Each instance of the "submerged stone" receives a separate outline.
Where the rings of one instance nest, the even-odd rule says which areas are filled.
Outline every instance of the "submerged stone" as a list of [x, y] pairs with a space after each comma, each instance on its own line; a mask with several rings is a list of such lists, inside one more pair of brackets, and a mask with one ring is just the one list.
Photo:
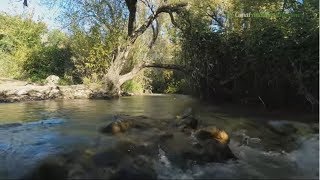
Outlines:
[[136, 180], [145, 179], [157, 179], [157, 175], [153, 167], [153, 162], [147, 157], [143, 155], [140, 155], [138, 156], [128, 160], [127, 162], [122, 162], [122, 164], [116, 172], [110, 179], [132, 179]]
[[63, 179], [67, 179], [68, 177], [68, 169], [61, 164], [57, 162], [45, 162], [38, 167], [29, 175], [22, 179], [39, 180], [44, 180], [42, 179], [50, 180]]
[[182, 119], [178, 122], [178, 126], [181, 130], [185, 131], [187, 129], [197, 129], [198, 125], [198, 120], [195, 118], [191, 116], [187, 117], [183, 119]]
[[294, 125], [287, 121], [271, 121], [268, 123], [270, 130], [271, 130], [276, 133], [282, 135], [286, 136], [290, 135], [295, 134], [298, 130]]
[[134, 117], [126, 115], [119, 115], [121, 116], [116, 116], [114, 121], [110, 123], [104, 127], [103, 126], [100, 130], [102, 133], [113, 134], [123, 133], [127, 131], [132, 128], [141, 129], [147, 128], [151, 126], [144, 121], [147, 119], [145, 116], [136, 116]]
[[101, 132], [106, 133], [119, 134], [117, 133], [125, 132], [131, 127], [132, 123], [131, 121], [115, 121], [117, 122], [113, 122], [109, 124], [105, 127], [104, 126], [101, 130]]

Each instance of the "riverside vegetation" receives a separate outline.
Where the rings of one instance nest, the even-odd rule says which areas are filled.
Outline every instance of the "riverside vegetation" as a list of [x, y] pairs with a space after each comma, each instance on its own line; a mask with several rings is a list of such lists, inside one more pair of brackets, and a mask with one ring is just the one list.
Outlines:
[[[67, 33], [57, 30], [48, 30], [44, 23], [32, 21], [32, 15], [26, 14], [20, 16], [0, 15], [0, 49], [0, 76], [43, 83], [49, 75], [60, 76], [60, 85], [83, 84], [102, 90], [110, 96], [119, 96], [122, 91], [139, 94], [147, 92], [190, 94], [214, 102], [227, 102], [247, 104], [258, 104], [268, 109], [285, 108], [298, 108], [310, 111], [317, 111], [318, 103], [318, 29], [318, 4], [316, 0], [298, 1], [285, 0], [273, 1], [266, 0], [246, 2], [238, 0], [218, 1], [206, 0], [201, 2], [180, 0], [158, 1], [135, 0], [131, 1], [79, 1], [71, 2], [42, 0], [42, 5], [59, 7], [61, 11], [60, 20], [67, 29]], [[248, 17], [238, 14], [251, 14], [261, 14], [263, 15]]]

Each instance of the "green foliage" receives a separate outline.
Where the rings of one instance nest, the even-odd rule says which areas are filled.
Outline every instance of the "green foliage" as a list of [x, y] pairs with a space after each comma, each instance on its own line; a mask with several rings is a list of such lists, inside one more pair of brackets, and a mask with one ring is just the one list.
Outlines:
[[[310, 92], [317, 100], [318, 94], [318, 51], [319, 47], [318, 40], [318, 16], [319, 18], [318, 7], [312, 0], [301, 3], [294, 1], [288, 1], [285, 5], [280, 1], [232, 1], [208, 3], [212, 1], [208, 0], [196, 3], [178, 19], [180, 23], [180, 32], [176, 34], [181, 45], [181, 50], [176, 57], [178, 63], [188, 65], [192, 71], [189, 81], [195, 95], [202, 97], [211, 97], [217, 99], [225, 97], [224, 100], [231, 98], [235, 99], [248, 96], [253, 97], [262, 97], [268, 105], [287, 105], [298, 102], [300, 98], [298, 94], [303, 95]], [[243, 18], [234, 16], [239, 12], [250, 13], [266, 13], [275, 14], [271, 16]], [[221, 24], [217, 23], [219, 19]]]
[[97, 27], [93, 27], [89, 32], [85, 32], [79, 29], [75, 29], [73, 34], [71, 37], [71, 45], [72, 51], [74, 55], [74, 61], [76, 68], [76, 70], [81, 77], [86, 77], [90, 78], [91, 74], [96, 74], [101, 78], [106, 72], [114, 55], [114, 50], [119, 44], [119, 38], [122, 38], [120, 33], [109, 34], [105, 36], [99, 32], [98, 33]]
[[137, 94], [141, 94], [151, 92], [152, 87], [150, 85], [150, 80], [148, 77], [150, 76], [147, 74], [151, 73], [147, 70], [145, 70], [145, 71], [141, 73], [131, 80], [125, 82], [121, 87], [121, 89], [125, 92]]
[[130, 81], [125, 82], [122, 86], [123, 91], [131, 93], [139, 94], [143, 93], [144, 88], [143, 87], [141, 84], [142, 83], [137, 82], [133, 80], [128, 80]]
[[0, 31], [0, 76], [7, 77], [17, 78], [21, 78], [23, 74], [23, 65], [30, 55], [35, 51], [39, 50], [41, 47], [41, 37], [46, 31], [46, 26], [42, 23], [36, 23], [29, 19], [25, 19], [19, 16], [9, 16], [4, 14], [0, 14], [0, 24], [1, 22]]
[[174, 93], [182, 93], [186, 91], [186, 89], [187, 83], [185, 79], [180, 79], [182, 80], [174, 80], [170, 82], [164, 92], [167, 93], [173, 94]]
[[166, 93], [170, 94], [177, 93], [185, 93], [189, 92], [188, 89], [189, 88], [186, 79], [182, 79], [184, 78], [184, 75], [180, 73], [174, 73], [174, 71], [170, 70], [153, 70], [149, 76], [152, 80], [151, 84], [153, 92], [158, 93]]
[[91, 77], [94, 75], [101, 79], [106, 74], [111, 62], [117, 54], [119, 46], [125, 42], [126, 19], [124, 5], [122, 1], [111, 0], [109, 1], [69, 1], [68, 6], [64, 6], [66, 1], [58, 1], [55, 3], [61, 5], [62, 17], [65, 23], [69, 25], [70, 41], [70, 47], [72, 51], [76, 74], [83, 80], [87, 81], [90, 80], [94, 81], [95, 77]]
[[58, 75], [61, 79], [61, 84], [71, 84], [76, 82], [76, 75], [73, 73], [74, 67], [73, 63], [71, 59], [72, 55], [69, 43], [68, 38], [65, 34], [57, 30], [54, 30], [42, 36], [42, 47], [32, 52], [23, 65], [24, 72], [24, 76], [30, 80], [34, 82], [43, 82], [44, 79], [50, 75]]
[[42, 23], [35, 22], [30, 19], [25, 19], [18, 16], [9, 16], [1, 13], [0, 18], [0, 23], [4, 25], [0, 27], [0, 32], [1, 36], [0, 41], [0, 76], [4, 77], [19, 78], [23, 78], [35, 82], [44, 83], [45, 78], [51, 75], [56, 75], [60, 77], [62, 84], [66, 84], [73, 83], [75, 74], [72, 72], [74, 68], [71, 58], [72, 55], [67, 36], [63, 33], [57, 30], [47, 32], [46, 26]]
[[[29, 78], [34, 81], [41, 81], [49, 75], [54, 74], [62, 78], [61, 84], [65, 84], [83, 81], [83, 83], [91, 86], [100, 87], [104, 76], [117, 57], [124, 58], [125, 64], [115, 68], [119, 76], [130, 72], [137, 63], [143, 61], [168, 64], [176, 64], [186, 67], [187, 74], [169, 70], [151, 70], [145, 71], [132, 80], [125, 83], [122, 87], [127, 92], [141, 93], [145, 90], [150, 90], [150, 83], [155, 92], [174, 93], [190, 93], [207, 99], [238, 100], [249, 97], [262, 98], [267, 105], [283, 105], [298, 104], [307, 99], [305, 94], [310, 94], [318, 100], [319, 61], [318, 63], [319, 39], [319, 5], [317, 0], [306, 0], [302, 1], [264, 0], [245, 1], [241, 0], [206, 0], [200, 1], [170, 0], [166, 3], [171, 3], [184, 1], [189, 3], [187, 8], [174, 15], [176, 28], [172, 28], [171, 17], [159, 15], [157, 20], [159, 33], [152, 49], [148, 48], [153, 32], [150, 28], [132, 44], [128, 45], [126, 34], [127, 30], [128, 13], [124, 1], [111, 0], [109, 1], [70, 1], [68, 6], [63, 6], [66, 22], [71, 25], [68, 36], [58, 31], [53, 31], [48, 33], [44, 24], [15, 16], [0, 15], [0, 50], [0, 76]], [[137, 17], [136, 27], [143, 23], [149, 12], [147, 7], [140, 2], [137, 7], [141, 12]], [[238, 17], [242, 13], [255, 14], [255, 17]], [[153, 2], [154, 7], [158, 6], [160, 2]], [[267, 16], [256, 16], [260, 13], [267, 14]], [[117, 55], [127, 52], [128, 56]]]
[[25, 70], [25, 75], [33, 81], [37, 81], [43, 79], [44, 79], [50, 75], [56, 75], [60, 77], [64, 77], [65, 74], [70, 72], [72, 70], [73, 66], [71, 62], [70, 61], [71, 56], [70, 49], [68, 48], [60, 48], [56, 46], [49, 46], [42, 48], [39, 50], [34, 52], [30, 56], [25, 63], [23, 67]]

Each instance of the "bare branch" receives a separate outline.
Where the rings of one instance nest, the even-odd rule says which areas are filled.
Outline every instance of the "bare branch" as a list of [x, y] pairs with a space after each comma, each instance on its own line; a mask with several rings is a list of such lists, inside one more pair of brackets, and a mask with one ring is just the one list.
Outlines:
[[27, 7], [28, 7], [28, 3], [27, 0], [24, 0], [23, 5]]
[[131, 43], [134, 43], [137, 38], [146, 31], [146, 30], [159, 15], [159, 14], [164, 13], [179, 13], [186, 5], [187, 7], [187, 3], [176, 3], [178, 4], [173, 4], [163, 5], [158, 8], [154, 14], [150, 15], [143, 25], [141, 25], [138, 29], [134, 31], [131, 36], [129, 36]]
[[171, 22], [174, 26], [179, 27], [179, 26], [176, 22], [174, 18], [173, 13], [169, 13], [169, 14], [171, 21]]
[[208, 16], [217, 22], [219, 26], [223, 28], [225, 26], [222, 21], [221, 23], [221, 20], [219, 20], [216, 14], [217, 13], [209, 14], [211, 13], [207, 13]]

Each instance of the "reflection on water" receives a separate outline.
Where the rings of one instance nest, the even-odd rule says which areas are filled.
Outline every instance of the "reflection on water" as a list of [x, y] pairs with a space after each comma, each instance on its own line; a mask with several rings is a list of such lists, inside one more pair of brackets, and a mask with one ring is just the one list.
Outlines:
[[[282, 121], [275, 119], [270, 119], [263, 117], [247, 117], [220, 111], [219, 107], [205, 105], [187, 96], [177, 95], [169, 96], [144, 96], [126, 97], [115, 100], [72, 100], [29, 102], [9, 104], [0, 104], [0, 178], [18, 178], [25, 174], [43, 159], [56, 154], [69, 152], [76, 149], [91, 147], [98, 148], [102, 146], [107, 147], [112, 145], [115, 139], [111, 137], [106, 137], [98, 132], [98, 128], [111, 121], [114, 114], [143, 115], [159, 119], [173, 119], [189, 106], [195, 108], [195, 116], [200, 119], [200, 123], [208, 125], [215, 125], [226, 130], [230, 134], [232, 139], [230, 147], [240, 160], [223, 163], [211, 163], [203, 165], [195, 165], [191, 169], [183, 170], [172, 166], [166, 157], [165, 153], [159, 149], [159, 162], [155, 167], [159, 178], [250, 178], [318, 178], [318, 161], [319, 143], [318, 134], [315, 134], [310, 125], [298, 122], [291, 123], [297, 130], [293, 136], [281, 137], [268, 127]], [[260, 139], [262, 142], [243, 144], [243, 137]]]

